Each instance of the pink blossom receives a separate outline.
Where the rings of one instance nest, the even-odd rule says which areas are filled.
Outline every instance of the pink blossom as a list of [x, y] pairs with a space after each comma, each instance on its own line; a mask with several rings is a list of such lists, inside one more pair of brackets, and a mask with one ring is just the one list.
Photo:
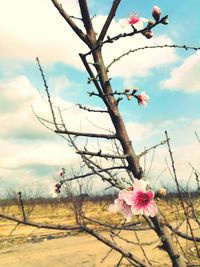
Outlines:
[[154, 197], [154, 193], [152, 190], [148, 189], [148, 184], [143, 180], [135, 180], [133, 188], [133, 191], [125, 191], [124, 195], [123, 196], [126, 203], [126, 204], [131, 206], [131, 208], [132, 214], [137, 215], [144, 215], [148, 216], [153, 217], [156, 215], [157, 211], [157, 207], [153, 199]]
[[128, 23], [131, 25], [135, 24], [140, 21], [140, 19], [137, 13], [133, 13], [135, 14], [131, 14], [128, 19]]
[[157, 21], [159, 21], [161, 13], [161, 11], [159, 7], [158, 6], [154, 6], [152, 10], [152, 14], [153, 18]]
[[141, 94], [137, 95], [138, 104], [141, 105], [147, 105], [147, 101], [149, 100], [149, 96], [145, 94], [147, 93], [143, 92], [145, 91], [141, 92]]
[[132, 217], [131, 206], [127, 204], [125, 200], [124, 199], [124, 195], [126, 194], [127, 190], [121, 190], [119, 193], [117, 200], [116, 198], [113, 205], [112, 203], [109, 207], [109, 210], [112, 212], [120, 212], [123, 216], [123, 217], [129, 221], [130, 221], [131, 217]]
[[135, 13], [128, 16], [130, 17], [122, 19], [121, 20], [120, 18], [119, 23], [122, 28], [126, 28], [127, 26], [134, 25], [135, 28], [138, 29], [143, 28], [144, 23], [146, 23], [149, 21], [145, 18], [140, 18], [138, 14]]

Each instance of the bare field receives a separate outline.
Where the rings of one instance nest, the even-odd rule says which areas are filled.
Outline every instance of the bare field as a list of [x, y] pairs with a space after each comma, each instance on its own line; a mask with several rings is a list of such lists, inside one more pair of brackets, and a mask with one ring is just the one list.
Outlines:
[[[95, 238], [84, 233], [68, 231], [59, 231], [43, 229], [22, 225], [18, 225], [14, 222], [4, 220], [0, 220], [0, 254], [1, 260], [0, 266], [11, 267], [44, 267], [49, 266], [63, 267], [65, 266], [74, 267], [85, 266], [83, 267], [106, 266], [110, 267], [116, 265], [121, 256], [117, 253], [113, 251], [103, 260], [110, 248], [99, 242]], [[55, 204], [38, 204], [33, 207], [29, 205], [24, 207], [29, 214], [29, 220], [42, 223], [67, 224], [75, 224], [73, 208], [70, 204], [57, 203]], [[159, 247], [160, 243], [155, 233], [151, 230], [136, 232], [141, 242], [145, 243], [143, 247], [147, 255], [153, 266], [171, 266], [167, 256]], [[106, 223], [115, 224], [122, 222], [122, 218], [120, 215], [111, 213], [107, 210], [109, 204], [105, 202], [92, 202], [88, 201], [84, 203], [83, 209], [87, 217], [98, 219]], [[131, 251], [137, 256], [143, 257], [143, 254], [139, 246], [132, 243], [128, 243], [116, 237], [115, 240], [124, 248]], [[160, 211], [165, 211], [165, 214], [173, 224], [175, 226], [175, 207], [169, 205], [164, 202], [159, 202]], [[195, 255], [194, 245], [190, 242], [180, 238], [181, 244], [187, 248], [187, 256], [193, 259], [193, 264], [200, 264]], [[17, 205], [2, 207], [1, 212], [20, 217], [22, 213]], [[136, 237], [133, 231], [124, 231], [120, 236], [136, 243]], [[195, 223], [192, 224], [195, 231], [195, 235], [200, 237], [200, 231]], [[130, 264], [124, 259], [119, 266], [130, 266]], [[134, 220], [144, 225], [144, 220], [135, 217]], [[180, 229], [189, 232], [184, 222]], [[107, 237], [110, 235], [101, 228], [101, 234]], [[180, 208], [180, 220], [182, 217], [182, 212]]]

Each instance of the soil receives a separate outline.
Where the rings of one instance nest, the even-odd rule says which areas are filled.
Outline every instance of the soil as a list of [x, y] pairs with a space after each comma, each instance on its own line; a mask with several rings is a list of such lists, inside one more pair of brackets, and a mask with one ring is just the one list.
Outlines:
[[[31, 241], [32, 242], [15, 245], [11, 247], [4, 248], [0, 250], [0, 267], [50, 267], [98, 267], [115, 267], [122, 256], [114, 251], [112, 251], [106, 258], [106, 256], [110, 250], [110, 248], [101, 243], [91, 236], [82, 233], [75, 236], [69, 236], [62, 238], [50, 239], [51, 236], [43, 238], [40, 242]], [[139, 238], [145, 242], [157, 241], [153, 244], [144, 246], [145, 251], [153, 266], [159, 267], [161, 262], [163, 267], [171, 266], [166, 253], [158, 248], [159, 242], [152, 231], [143, 231], [137, 234], [141, 237]], [[126, 249], [130, 249], [134, 255], [140, 256], [144, 259], [143, 253], [141, 251], [140, 247], [133, 244], [125, 244]], [[120, 266], [132, 266], [125, 259], [121, 262]], [[126, 235], [130, 237], [134, 233], [127, 232]], [[135, 236], [131, 239], [136, 241]], [[123, 240], [118, 242], [122, 244]]]

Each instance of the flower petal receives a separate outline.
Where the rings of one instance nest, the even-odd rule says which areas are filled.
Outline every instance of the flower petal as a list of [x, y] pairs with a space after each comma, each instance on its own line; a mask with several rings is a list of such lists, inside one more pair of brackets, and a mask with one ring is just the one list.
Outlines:
[[148, 206], [147, 205], [144, 209], [144, 214], [147, 216], [154, 217], [158, 211], [157, 207], [154, 201], [151, 201]]
[[129, 24], [128, 19], [120, 19], [119, 22], [121, 28], [127, 28], [125, 27], [129, 26]]
[[121, 209], [121, 213], [125, 219], [130, 220], [132, 216], [132, 213], [131, 206], [126, 205], [128, 206], [122, 210]]
[[139, 207], [136, 205], [132, 205], [131, 208], [132, 214], [135, 215], [143, 215], [144, 213], [144, 212], [143, 208]]
[[124, 201], [129, 205], [133, 205], [134, 203], [134, 199], [135, 193], [134, 195], [133, 191], [121, 190], [123, 191], [122, 194]]
[[114, 212], [119, 212], [120, 210], [120, 206], [121, 208], [120, 203], [117, 198], [114, 202], [114, 204], [111, 204], [108, 209], [109, 211]]
[[139, 20], [138, 22], [134, 24], [134, 27], [138, 30], [143, 29], [144, 28], [144, 24], [142, 20]]
[[149, 199], [153, 199], [154, 197], [154, 192], [152, 190], [148, 190], [146, 193]]
[[141, 179], [139, 180], [134, 178], [133, 181], [134, 179], [134, 190], [143, 191], [143, 192], [146, 191], [147, 186], [149, 185], [149, 182], [143, 179]]

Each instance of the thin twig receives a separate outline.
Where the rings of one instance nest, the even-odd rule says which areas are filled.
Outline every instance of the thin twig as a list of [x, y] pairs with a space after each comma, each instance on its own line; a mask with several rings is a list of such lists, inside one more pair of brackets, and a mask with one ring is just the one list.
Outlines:
[[114, 18], [115, 14], [116, 11], [121, 1], [122, 0], [114, 0], [110, 11], [100, 33], [97, 41], [98, 43], [102, 42], [106, 34], [111, 23], [113, 18]]
[[105, 154], [101, 152], [101, 150], [98, 152], [93, 152], [85, 150], [81, 151], [82, 150], [80, 150], [76, 151], [77, 154], [84, 155], [88, 155], [93, 156], [102, 157], [106, 159], [108, 158], [117, 159], [126, 159], [128, 155], [117, 155]]
[[24, 207], [23, 199], [22, 194], [22, 192], [18, 192], [19, 199], [20, 207], [23, 217], [24, 222], [26, 222], [26, 215]]
[[50, 95], [48, 86], [46, 80], [44, 73], [42, 68], [38, 57], [37, 56], [36, 60], [38, 64], [39, 69], [41, 74], [44, 85], [48, 100], [50, 109], [51, 111], [52, 116], [54, 124], [56, 128], [57, 130], [58, 128], [56, 120], [56, 117], [54, 112], [53, 105], [51, 100], [51, 96]]
[[192, 236], [195, 247], [196, 248], [197, 256], [200, 257], [200, 253], [196, 242], [196, 237], [195, 239], [191, 224], [189, 219], [188, 214], [185, 207], [183, 199], [180, 188], [178, 180], [176, 173], [175, 164], [173, 156], [170, 145], [167, 131], [165, 131], [166, 139], [167, 139], [167, 143], [171, 160], [172, 168], [174, 176], [175, 181], [176, 183], [178, 194], [180, 201], [180, 203], [183, 209], [186, 220], [190, 230], [191, 236]]
[[165, 141], [161, 141], [160, 143], [153, 146], [147, 149], [146, 149], [137, 156], [141, 157], [145, 155], [150, 151], [157, 148], [159, 146], [163, 145], [167, 143], [167, 140], [163, 140]]
[[124, 57], [132, 53], [134, 53], [142, 50], [149, 49], [166, 48], [178, 48], [187, 50], [191, 49], [192, 50], [196, 50], [194, 51], [200, 50], [200, 47], [194, 47], [183, 45], [174, 45], [176, 44], [170, 45], [167, 44], [163, 45], [158, 45], [148, 46], [140, 47], [135, 49], [131, 49], [128, 51], [124, 53], [118, 57], [114, 59], [112, 59], [114, 60], [107, 65], [107, 70], [109, 70], [112, 65], [123, 58]]
[[85, 111], [92, 112], [96, 113], [94, 112], [103, 113], [108, 113], [108, 111], [106, 110], [98, 110], [89, 108], [85, 106], [80, 105], [82, 104], [77, 104], [79, 108], [84, 110]]

